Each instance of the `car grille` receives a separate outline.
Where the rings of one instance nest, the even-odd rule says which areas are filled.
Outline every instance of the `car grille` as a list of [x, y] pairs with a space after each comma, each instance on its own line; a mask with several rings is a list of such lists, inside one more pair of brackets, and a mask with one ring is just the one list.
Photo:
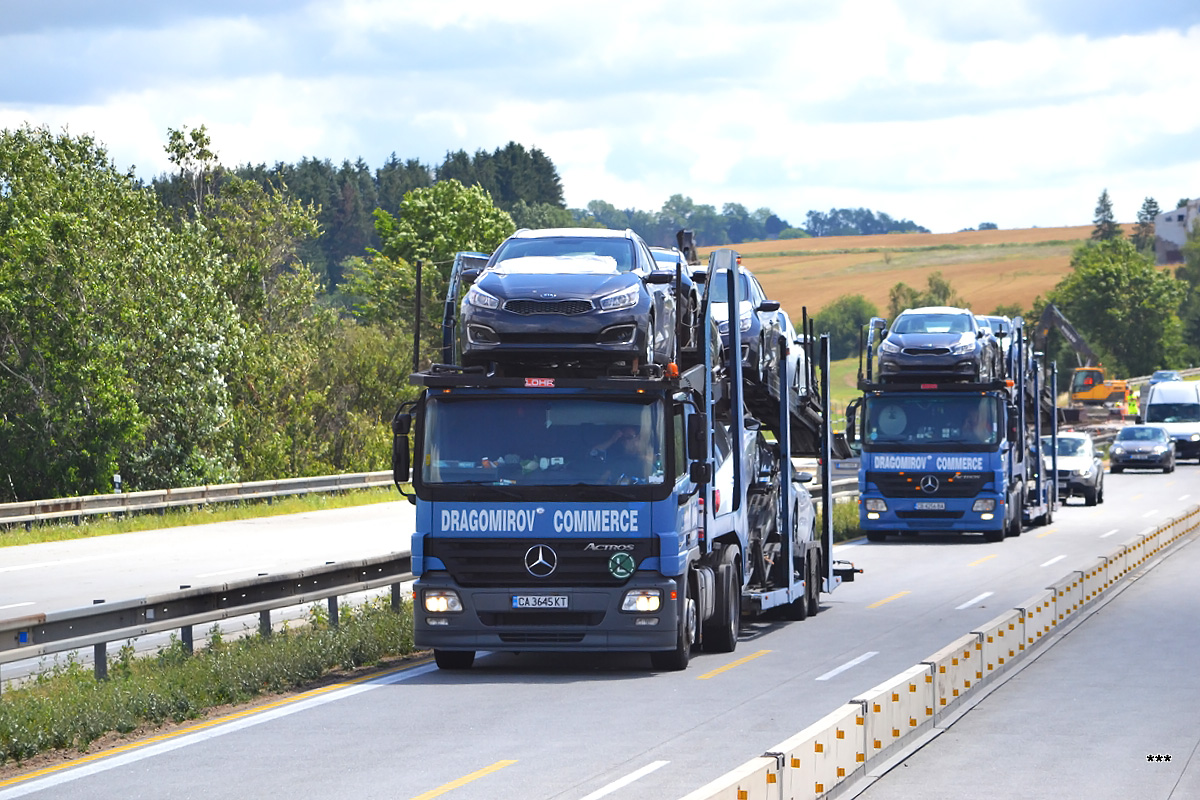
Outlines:
[[514, 313], [523, 315], [546, 314], [575, 315], [585, 313], [593, 309], [593, 302], [582, 300], [563, 300], [549, 301], [520, 299], [507, 301], [504, 305], [505, 310]]
[[[658, 539], [613, 540], [609, 539], [497, 539], [489, 538], [451, 539], [427, 538], [425, 556], [439, 558], [458, 584], [465, 587], [556, 587], [577, 586], [610, 587], [624, 585], [629, 580], [614, 578], [608, 567], [613, 551], [584, 551], [585, 547], [592, 542], [607, 544], [633, 544], [633, 549], [627, 551], [639, 565], [644, 559], [658, 555]], [[534, 577], [525, 568], [525, 554], [534, 545], [547, 545], [557, 553], [557, 566], [553, 573], [545, 577]]]
[[905, 347], [902, 352], [907, 355], [914, 356], [943, 356], [951, 354], [949, 348], [939, 347], [928, 347], [924, 348], [916, 347]]
[[[986, 473], [961, 473], [943, 472], [925, 473], [915, 472], [897, 473], [868, 471], [867, 481], [875, 484], [885, 497], [912, 498], [967, 498], [976, 496], [985, 485], [990, 482], [990, 475]], [[924, 492], [921, 488], [921, 480], [930, 475], [938, 480], [938, 489], [933, 492]]]

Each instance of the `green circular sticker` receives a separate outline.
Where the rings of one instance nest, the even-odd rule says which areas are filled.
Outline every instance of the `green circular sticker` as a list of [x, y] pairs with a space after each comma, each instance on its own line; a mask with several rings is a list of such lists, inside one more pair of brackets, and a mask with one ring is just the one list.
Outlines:
[[631, 576], [635, 569], [635, 565], [633, 557], [629, 553], [623, 552], [616, 552], [610, 558], [608, 564], [608, 568], [613, 577], [619, 579], [625, 579]]

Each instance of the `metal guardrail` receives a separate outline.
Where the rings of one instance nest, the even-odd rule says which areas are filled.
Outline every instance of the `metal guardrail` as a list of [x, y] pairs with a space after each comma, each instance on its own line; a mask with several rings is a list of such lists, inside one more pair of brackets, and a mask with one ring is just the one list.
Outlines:
[[121, 493], [0, 504], [0, 525], [23, 524], [29, 529], [34, 523], [67, 518], [79, 520], [84, 516], [159, 511], [173, 508], [256, 499], [263, 499], [316, 492], [340, 491], [392, 485], [391, 471], [311, 477]]
[[0, 665], [94, 646], [96, 678], [103, 678], [107, 672], [107, 643], [177, 629], [186, 649], [192, 650], [193, 627], [258, 612], [262, 634], [271, 634], [270, 612], [275, 609], [328, 600], [330, 623], [336, 627], [338, 616], [337, 597], [391, 585], [393, 608], [399, 609], [401, 583], [412, 579], [410, 553], [405, 552], [344, 564], [333, 564], [265, 578], [257, 578], [147, 597], [53, 612], [48, 612], [0, 621]]

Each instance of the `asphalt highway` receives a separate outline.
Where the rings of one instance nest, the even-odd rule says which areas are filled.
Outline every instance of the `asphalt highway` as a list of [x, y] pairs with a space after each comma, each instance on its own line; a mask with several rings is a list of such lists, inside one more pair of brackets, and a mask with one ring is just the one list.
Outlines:
[[[837, 707], [1023, 601], [1067, 573], [1200, 501], [1200, 468], [1186, 463], [1173, 474], [1131, 473], [1106, 476], [1106, 503], [1092, 508], [1074, 503], [1057, 511], [1053, 524], [1000, 543], [987, 544], [980, 536], [924, 536], [840, 545], [834, 554], [866, 570], [857, 580], [823, 596], [821, 613], [803, 622], [748, 621], [734, 654], [696, 654], [685, 673], [654, 673], [645, 654], [482, 654], [470, 672], [440, 672], [426, 662], [363, 684], [333, 689], [32, 779], [0, 784], [0, 798], [239, 798], [264, 795], [316, 798], [595, 799], [677, 798], [772, 747]], [[226, 571], [237, 577], [407, 549], [412, 507], [399, 503], [243, 523], [28, 548], [0, 549], [0, 605], [23, 602], [13, 615], [179, 588]]]

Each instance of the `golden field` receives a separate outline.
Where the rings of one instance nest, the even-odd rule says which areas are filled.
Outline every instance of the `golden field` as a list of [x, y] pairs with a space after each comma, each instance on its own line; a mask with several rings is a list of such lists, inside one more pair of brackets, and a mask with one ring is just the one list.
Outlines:
[[[1072, 251], [1091, 236], [1093, 225], [1071, 227], [978, 231], [943, 234], [901, 234], [793, 239], [746, 243], [732, 247], [742, 255], [743, 264], [758, 277], [770, 298], [779, 300], [798, 325], [801, 308], [807, 306], [810, 315], [842, 295], [861, 294], [886, 314], [889, 290], [899, 281], [923, 291], [928, 275], [939, 270], [966, 304], [977, 313], [991, 313], [997, 306], [1016, 304], [1028, 309], [1037, 295], [1046, 295], [1069, 271]], [[712, 248], [701, 250], [704, 259]]]

